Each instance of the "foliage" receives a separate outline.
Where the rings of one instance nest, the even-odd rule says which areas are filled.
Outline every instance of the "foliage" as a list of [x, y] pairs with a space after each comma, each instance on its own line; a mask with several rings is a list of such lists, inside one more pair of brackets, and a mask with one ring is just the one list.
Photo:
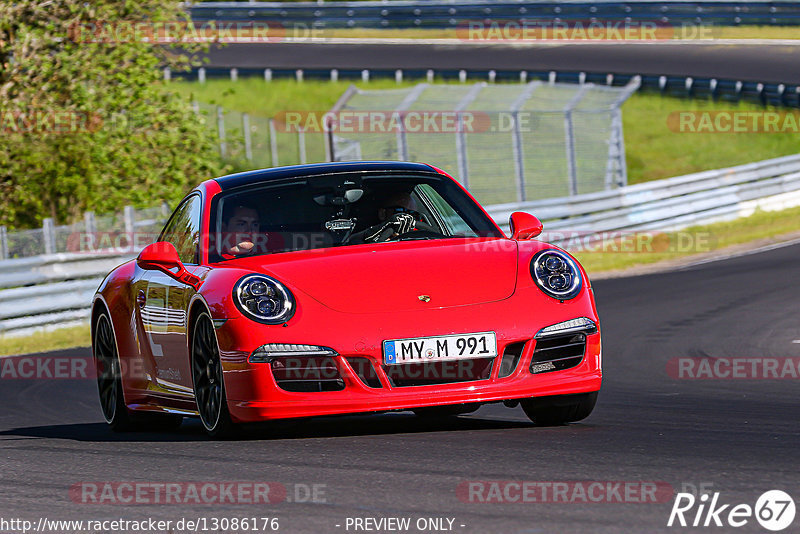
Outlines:
[[[0, 205], [0, 223], [14, 227], [37, 226], [43, 217], [53, 217], [61, 223], [77, 220], [86, 209], [100, 212], [117, 211], [122, 205], [148, 206], [160, 199], [176, 201], [192, 184], [221, 172], [219, 158], [213, 146], [213, 132], [195, 116], [187, 98], [163, 86], [161, 68], [181, 69], [188, 65], [187, 55], [177, 53], [178, 44], [191, 52], [199, 46], [183, 42], [162, 46], [113, 31], [132, 21], [162, 22], [186, 20], [179, 3], [162, 0], [102, 0], [89, 3], [82, 0], [18, 0], [0, 3]], [[96, 34], [90, 30], [94, 28], [106, 28], [106, 33]]]

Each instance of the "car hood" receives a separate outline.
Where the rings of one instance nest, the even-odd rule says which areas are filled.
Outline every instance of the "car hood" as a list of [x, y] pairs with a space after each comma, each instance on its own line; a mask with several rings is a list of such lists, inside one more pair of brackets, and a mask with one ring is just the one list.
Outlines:
[[271, 275], [295, 289], [305, 293], [329, 308], [348, 313], [368, 313], [415, 310], [470, 305], [506, 299], [514, 294], [517, 272], [517, 246], [514, 241], [495, 239], [453, 239], [445, 241], [440, 240], [388, 243], [289, 253], [250, 259], [262, 263], [256, 270]]

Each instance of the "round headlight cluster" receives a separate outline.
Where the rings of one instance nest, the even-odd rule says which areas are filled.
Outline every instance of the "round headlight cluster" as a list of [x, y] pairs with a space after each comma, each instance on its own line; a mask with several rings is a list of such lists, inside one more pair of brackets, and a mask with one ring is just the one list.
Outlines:
[[257, 321], [268, 324], [279, 324], [288, 321], [295, 312], [295, 301], [293, 295], [283, 284], [268, 276], [252, 274], [241, 278], [234, 287], [233, 294], [235, 304], [245, 315]]
[[543, 292], [552, 297], [561, 300], [573, 299], [579, 293], [582, 285], [580, 271], [572, 258], [560, 251], [551, 249], [538, 252], [532, 259], [530, 267], [532, 277]]

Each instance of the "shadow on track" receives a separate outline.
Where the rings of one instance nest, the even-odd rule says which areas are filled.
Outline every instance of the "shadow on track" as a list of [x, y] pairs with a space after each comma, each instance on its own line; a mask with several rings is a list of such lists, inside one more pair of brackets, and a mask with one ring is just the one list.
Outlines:
[[[252, 440], [287, 440], [313, 438], [327, 438], [435, 432], [498, 430], [533, 427], [532, 423], [521, 421], [509, 421], [475, 417], [444, 417], [432, 419], [422, 419], [410, 414], [329, 417], [244, 425], [236, 439], [245, 441]], [[83, 423], [22, 427], [0, 431], [0, 441], [22, 438], [46, 438], [65, 439], [87, 442], [180, 442], [209, 440], [198, 420], [186, 418], [180, 428], [174, 431], [113, 433], [105, 423]]]

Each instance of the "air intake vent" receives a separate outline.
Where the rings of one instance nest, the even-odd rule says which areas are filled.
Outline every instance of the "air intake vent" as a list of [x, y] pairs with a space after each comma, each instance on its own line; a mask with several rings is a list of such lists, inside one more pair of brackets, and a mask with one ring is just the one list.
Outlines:
[[344, 389], [344, 384], [335, 361], [334, 357], [327, 356], [309, 357], [287, 356], [283, 357], [274, 357], [269, 364], [278, 386], [282, 389], [293, 392], [311, 392], [338, 391]]
[[364, 357], [347, 357], [346, 359], [348, 363], [352, 368], [360, 380], [367, 386], [371, 388], [382, 388], [382, 385], [374, 368], [370, 360]]
[[526, 342], [522, 342], [514, 343], [507, 345], [504, 351], [500, 366], [498, 377], [501, 378], [510, 376], [515, 371], [520, 359]]
[[529, 372], [536, 374], [562, 370], [577, 366], [582, 360], [585, 352], [586, 338], [584, 334], [571, 334], [550, 337], [537, 340]]

